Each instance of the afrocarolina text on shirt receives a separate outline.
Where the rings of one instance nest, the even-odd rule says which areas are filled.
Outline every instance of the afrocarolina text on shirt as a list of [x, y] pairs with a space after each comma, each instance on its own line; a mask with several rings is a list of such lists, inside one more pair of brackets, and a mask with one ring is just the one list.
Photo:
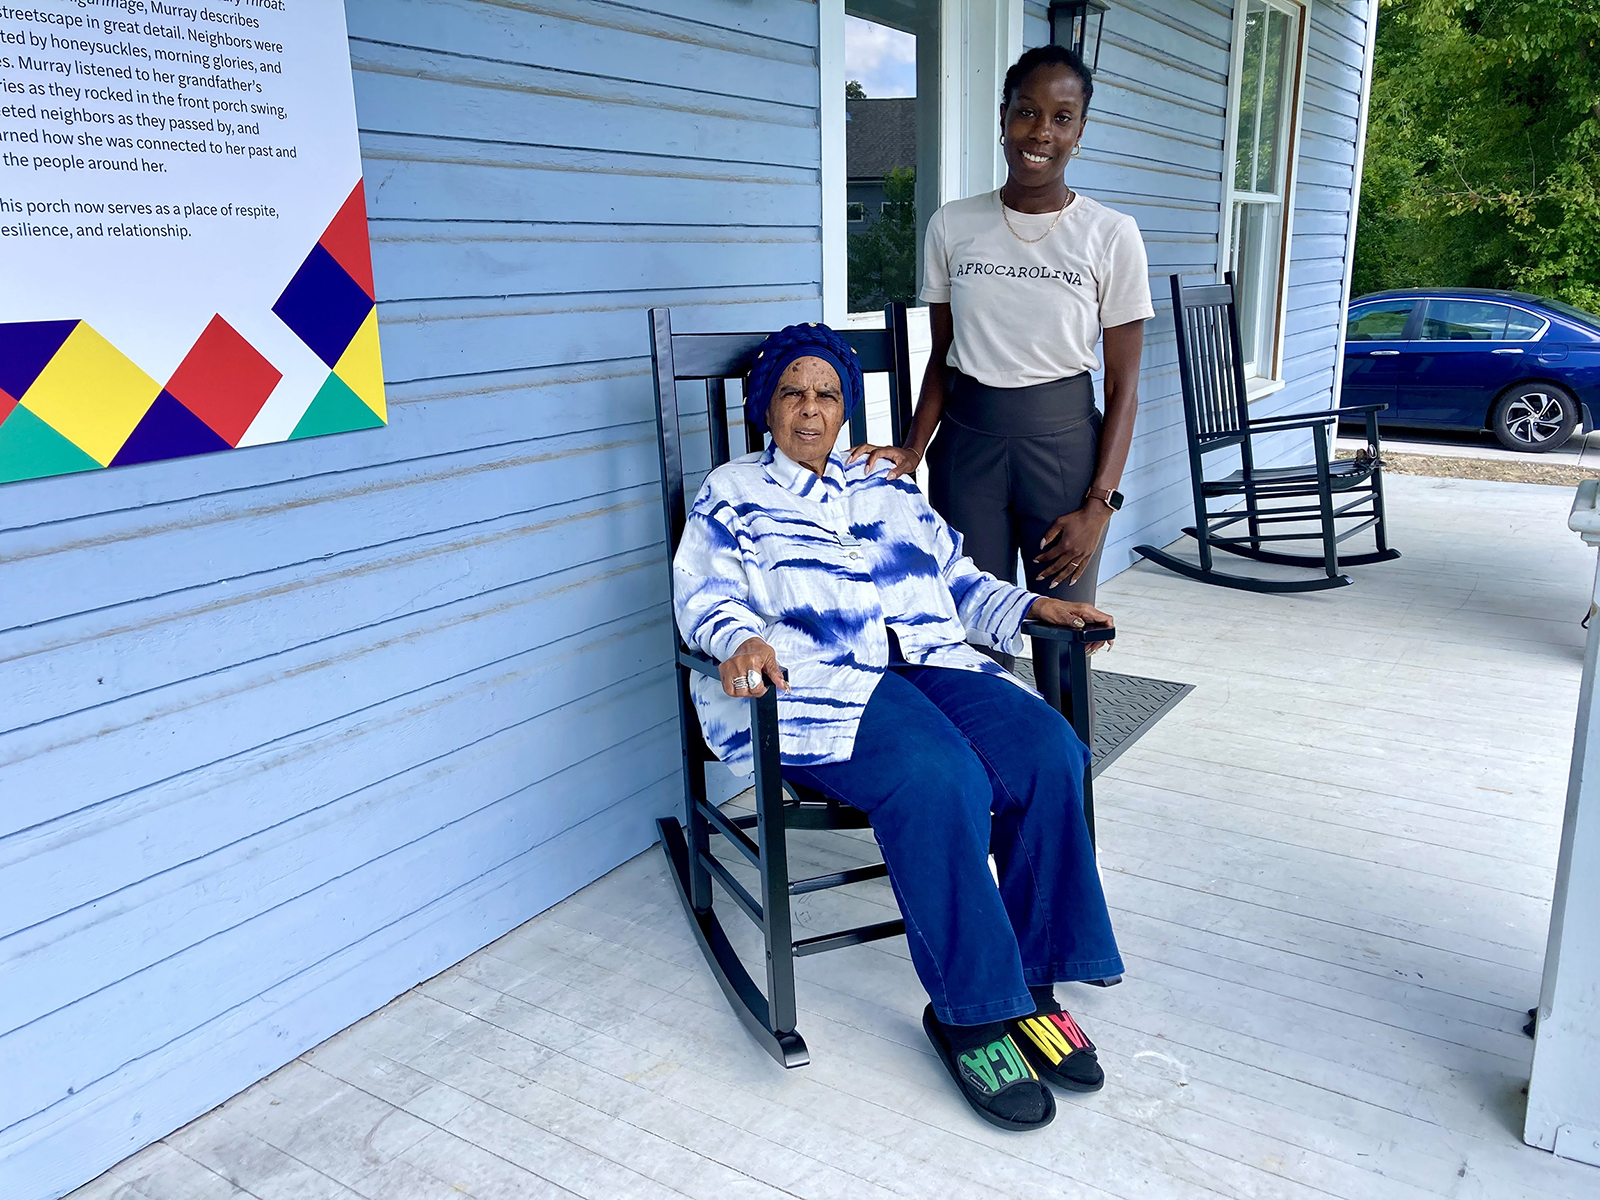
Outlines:
[[987, 275], [1026, 279], [1060, 280], [1075, 286], [1083, 286], [1083, 277], [1080, 271], [1063, 268], [1054, 268], [1036, 265], [1021, 265], [976, 261], [967, 261], [955, 265], [950, 273], [951, 280], [973, 275]]

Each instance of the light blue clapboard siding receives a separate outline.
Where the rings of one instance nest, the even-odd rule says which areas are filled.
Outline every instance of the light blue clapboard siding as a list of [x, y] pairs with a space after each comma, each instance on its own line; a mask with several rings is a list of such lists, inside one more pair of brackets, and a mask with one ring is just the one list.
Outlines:
[[[1214, 279], [1221, 233], [1227, 98], [1234, 7], [1216, 0], [1117, 0], [1105, 18], [1095, 95], [1083, 153], [1068, 171], [1072, 186], [1137, 218], [1149, 253], [1156, 318], [1147, 325], [1138, 423], [1122, 489], [1129, 499], [1111, 527], [1101, 573], [1108, 578], [1138, 561], [1133, 545], [1170, 543], [1192, 519], [1189, 474], [1167, 279], [1172, 272]], [[1332, 386], [1355, 157], [1355, 137], [1363, 75], [1365, 6], [1316, 0], [1311, 7], [1304, 113], [1289, 269], [1282, 390], [1257, 402], [1261, 415], [1326, 407]], [[1302, 434], [1258, 440], [1258, 462], [1309, 461], [1309, 446]], [[1023, 39], [1030, 47], [1048, 41], [1047, 5], [1026, 0]]]
[[682, 329], [764, 328], [820, 315], [817, 7], [799, 0], [674, 0], [643, 7], [597, 0], [347, 0], [392, 424], [384, 430], [5, 487], [0, 514], [0, 670], [0, 1197], [23, 1200], [60, 1195], [646, 847], [680, 787], [645, 309], [670, 303]]

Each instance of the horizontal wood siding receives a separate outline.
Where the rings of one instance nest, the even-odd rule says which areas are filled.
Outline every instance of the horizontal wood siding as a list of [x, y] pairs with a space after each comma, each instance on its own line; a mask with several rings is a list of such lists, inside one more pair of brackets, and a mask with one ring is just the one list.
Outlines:
[[[1147, 325], [1136, 433], [1122, 488], [1128, 501], [1111, 526], [1101, 574], [1108, 578], [1138, 561], [1133, 545], [1170, 543], [1194, 519], [1167, 277], [1175, 272], [1213, 279], [1219, 262], [1233, 5], [1217, 0], [1117, 0], [1105, 17], [1096, 88], [1082, 153], [1069, 170], [1069, 182], [1087, 194], [1137, 218], [1148, 251], [1156, 318]], [[1289, 264], [1283, 389], [1258, 401], [1253, 410], [1261, 415], [1326, 407], [1331, 395], [1355, 157], [1356, 122], [1363, 79], [1365, 4], [1315, 0], [1311, 7], [1305, 103]], [[1256, 442], [1258, 465], [1311, 460], [1305, 434], [1285, 434]], [[1047, 5], [1026, 0], [1023, 37], [1029, 46], [1048, 42]]]
[[0, 1197], [57, 1197], [645, 848], [681, 793], [645, 309], [670, 303], [680, 329], [762, 329], [821, 315], [817, 7], [799, 0], [673, 0], [644, 7], [595, 0], [347, 0], [392, 424], [388, 429], [8, 486], [0, 510], [0, 664]]

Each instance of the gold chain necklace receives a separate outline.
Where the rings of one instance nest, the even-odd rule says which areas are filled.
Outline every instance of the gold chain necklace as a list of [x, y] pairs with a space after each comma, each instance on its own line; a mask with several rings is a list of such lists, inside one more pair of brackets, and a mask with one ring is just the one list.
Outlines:
[[1043, 241], [1053, 232], [1065, 211], [1071, 204], [1075, 198], [1075, 194], [1069, 187], [1067, 197], [1050, 226], [1039, 237], [1030, 239], [1022, 236], [1011, 223], [1007, 214], [1002, 190], [1000, 197], [1003, 219], [1012, 235], [1025, 244], [1036, 244]]

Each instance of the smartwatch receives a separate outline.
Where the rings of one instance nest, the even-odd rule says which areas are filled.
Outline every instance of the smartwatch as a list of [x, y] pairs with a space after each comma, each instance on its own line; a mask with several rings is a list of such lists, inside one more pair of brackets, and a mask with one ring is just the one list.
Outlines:
[[1121, 492], [1113, 489], [1099, 489], [1091, 487], [1087, 490], [1086, 495], [1103, 501], [1113, 511], [1119, 511], [1123, 506], [1125, 498]]

